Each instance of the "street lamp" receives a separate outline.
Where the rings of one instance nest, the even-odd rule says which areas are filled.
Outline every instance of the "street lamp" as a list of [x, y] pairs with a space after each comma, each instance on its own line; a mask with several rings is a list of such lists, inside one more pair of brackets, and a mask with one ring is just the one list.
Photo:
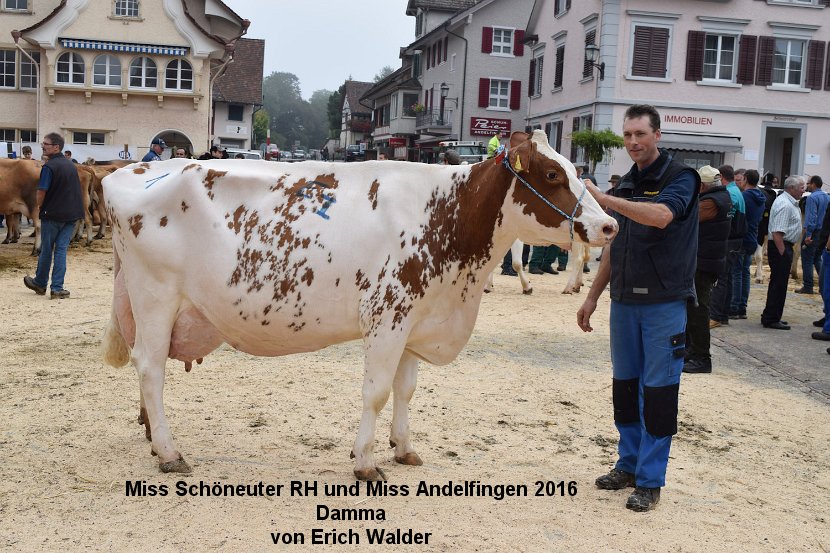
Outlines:
[[600, 73], [600, 80], [604, 80], [604, 75], [605, 63], [603, 62], [598, 64], [596, 63], [599, 59], [600, 53], [600, 49], [598, 45], [592, 44], [586, 44], [585, 49], [585, 61], [589, 62], [592, 66], [599, 69]]

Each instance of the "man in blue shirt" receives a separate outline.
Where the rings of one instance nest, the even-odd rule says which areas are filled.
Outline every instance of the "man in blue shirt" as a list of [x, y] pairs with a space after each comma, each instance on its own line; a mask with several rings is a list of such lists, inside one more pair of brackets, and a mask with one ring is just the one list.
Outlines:
[[154, 138], [151, 143], [150, 151], [142, 158], [142, 162], [161, 161], [161, 156], [166, 146], [166, 144], [163, 139], [159, 138]]
[[651, 510], [659, 500], [665, 477], [672, 437], [677, 431], [678, 393], [685, 352], [686, 304], [695, 298], [694, 283], [698, 238], [698, 192], [701, 179], [695, 170], [673, 159], [669, 153], [657, 147], [661, 136], [659, 112], [651, 105], [633, 105], [625, 112], [623, 128], [625, 147], [634, 164], [618, 185], [613, 195], [605, 194], [589, 181], [585, 185], [602, 208], [613, 210], [621, 229], [615, 240], [604, 250], [594, 283], [577, 315], [577, 324], [585, 332], [593, 331], [589, 321], [596, 308], [598, 299], [610, 282], [611, 308], [610, 312], [613, 404], [615, 424], [620, 436], [618, 447], [619, 458], [614, 468], [594, 482], [601, 489], [616, 490], [635, 487], [626, 504], [627, 508], [640, 512]]
[[[803, 279], [803, 286], [794, 292], [804, 294], [814, 294], [814, 283], [813, 266], [816, 272], [820, 277], [822, 268], [822, 244], [818, 244], [818, 237], [827, 207], [830, 200], [830, 196], [822, 190], [823, 181], [820, 176], [814, 175], [810, 179], [806, 188], [811, 194], [806, 197], [805, 204], [803, 241], [801, 247], [801, 256]], [[821, 280], [819, 280], [819, 292], [823, 288]]]

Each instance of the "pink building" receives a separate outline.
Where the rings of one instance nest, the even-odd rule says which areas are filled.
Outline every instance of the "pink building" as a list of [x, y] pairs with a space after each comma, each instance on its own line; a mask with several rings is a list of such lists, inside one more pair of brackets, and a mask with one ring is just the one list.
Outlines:
[[[662, 117], [662, 146], [691, 166], [731, 164], [736, 168], [752, 168], [777, 175], [781, 181], [790, 174], [817, 174], [830, 178], [830, 0], [731, 0], [672, 2], [653, 0], [536, 0], [526, 33], [531, 53], [528, 125], [547, 130], [551, 144], [577, 164], [584, 161], [582, 152], [571, 146], [569, 137], [572, 130], [610, 128], [620, 135], [624, 111], [630, 104], [649, 103], [657, 107]], [[621, 149], [613, 157], [597, 167], [596, 174], [601, 184], [613, 173], [625, 174], [632, 163]], [[594, 63], [585, 58], [590, 46], [595, 46], [597, 59]]]

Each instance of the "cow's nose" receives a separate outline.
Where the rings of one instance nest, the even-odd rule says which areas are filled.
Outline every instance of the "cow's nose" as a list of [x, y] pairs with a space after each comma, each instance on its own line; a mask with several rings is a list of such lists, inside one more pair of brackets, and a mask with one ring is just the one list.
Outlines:
[[618, 231], [618, 226], [615, 220], [611, 222], [606, 224], [602, 227], [602, 231], [606, 239], [606, 240], [610, 240], [614, 238]]

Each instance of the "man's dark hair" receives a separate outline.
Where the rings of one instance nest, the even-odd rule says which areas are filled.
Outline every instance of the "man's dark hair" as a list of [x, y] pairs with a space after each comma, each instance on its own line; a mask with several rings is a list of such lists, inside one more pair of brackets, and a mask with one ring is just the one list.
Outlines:
[[745, 175], [746, 171], [745, 169], [741, 168], [734, 170], [734, 174], [737, 175], [741, 174]]
[[821, 188], [823, 185], [823, 181], [821, 177], [817, 175], [813, 175], [810, 179], [810, 184], [814, 184], [817, 188]]
[[65, 143], [63, 136], [57, 133], [49, 133], [44, 136], [44, 140], [49, 140], [50, 143], [58, 145], [60, 150], [63, 150]]
[[65, 149], [64, 154], [67, 157], [71, 157], [72, 155], [72, 154], [71, 150], [66, 150]]
[[652, 130], [656, 131], [660, 129], [660, 117], [659, 113], [654, 106], [646, 104], [637, 104], [629, 107], [626, 111], [624, 116], [624, 120], [629, 119], [635, 119], [644, 116], [648, 116]]
[[590, 173], [589, 166], [587, 165], [583, 165], [582, 168], [583, 173]]
[[758, 171], [753, 169], [749, 169], [744, 172], [745, 183], [751, 186], [756, 186], [760, 180], [760, 176]]
[[723, 178], [728, 182], [734, 181], [735, 173], [734, 168], [730, 165], [721, 165], [718, 169], [722, 178]]

